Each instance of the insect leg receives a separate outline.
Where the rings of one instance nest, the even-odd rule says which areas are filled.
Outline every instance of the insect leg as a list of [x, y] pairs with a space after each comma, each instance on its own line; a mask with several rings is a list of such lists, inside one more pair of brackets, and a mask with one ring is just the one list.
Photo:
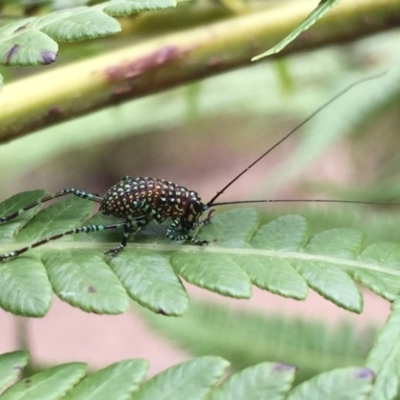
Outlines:
[[212, 214], [215, 210], [216, 209], [210, 209], [208, 213], [206, 218], [200, 220], [194, 224], [194, 227], [201, 227], [201, 226], [209, 224], [211, 220]]
[[136, 229], [134, 229], [133, 222], [129, 220], [127, 221], [125, 226], [124, 227], [124, 233], [120, 244], [114, 248], [109, 250], [104, 253], [107, 255], [116, 256], [119, 252], [125, 248], [129, 239], [132, 235], [134, 235], [140, 231], [142, 227], [148, 224], [149, 220], [146, 218], [141, 218], [143, 219], [135, 220], [134, 222], [136, 226]]
[[102, 198], [94, 194], [90, 194], [80, 190], [73, 188], [68, 188], [44, 197], [36, 201], [31, 203], [25, 207], [20, 209], [16, 212], [4, 217], [0, 217], [0, 223], [7, 222], [15, 218], [19, 215], [28, 210], [43, 203], [54, 199], [60, 197], [71, 194], [86, 199], [97, 202], [101, 202]]
[[182, 240], [189, 240], [192, 244], [201, 246], [209, 243], [210, 242], [205, 240], [201, 241], [196, 239], [193, 236], [186, 233], [178, 234], [177, 235], [176, 230], [180, 224], [180, 219], [175, 219], [167, 229], [165, 233], [166, 236], [171, 240], [179, 241]]
[[88, 233], [106, 230], [107, 229], [114, 229], [126, 226], [127, 222], [122, 222], [106, 225], [88, 225], [66, 231], [52, 236], [41, 240], [30, 245], [14, 251], [0, 255], [0, 262], [6, 259], [15, 257], [31, 249], [45, 244], [51, 241], [59, 239], [67, 235], [82, 233]]

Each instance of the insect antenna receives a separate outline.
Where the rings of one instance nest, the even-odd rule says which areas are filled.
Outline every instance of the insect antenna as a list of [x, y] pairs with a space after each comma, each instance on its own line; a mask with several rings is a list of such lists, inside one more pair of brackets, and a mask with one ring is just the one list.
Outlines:
[[[233, 202], [215, 203], [215, 200], [221, 195], [234, 183], [243, 175], [287, 139], [323, 110], [339, 98], [356, 86], [357, 86], [364, 82], [380, 78], [388, 72], [384, 70], [384, 72], [366, 77], [358, 80], [348, 86], [319, 107], [304, 120], [294, 128], [281, 139], [261, 155], [229, 182], [219, 191], [216, 194], [206, 205], [207, 207], [231, 204], [257, 203], [270, 202], [286, 202], [290, 201], [295, 202], [296, 200], [263, 200], [245, 201]], [[360, 202], [355, 201], [335, 200], [328, 201], [322, 200], [309, 200], [297, 200], [300, 202], [310, 201], [319, 202], [345, 202], [365, 204], [378, 204], [378, 203]], [[388, 204], [386, 203], [379, 203], [380, 204]]]
[[216, 203], [212, 204], [213, 208], [215, 206], [229, 205], [236, 204], [265, 203], [280, 203], [284, 202], [289, 203], [303, 203], [307, 202], [322, 203], [340, 203], [355, 204], [378, 205], [382, 205], [389, 206], [387, 205], [396, 206], [400, 206], [400, 203], [395, 203], [379, 202], [369, 201], [349, 200], [327, 199], [264, 199], [260, 200], [238, 201], [224, 202]]

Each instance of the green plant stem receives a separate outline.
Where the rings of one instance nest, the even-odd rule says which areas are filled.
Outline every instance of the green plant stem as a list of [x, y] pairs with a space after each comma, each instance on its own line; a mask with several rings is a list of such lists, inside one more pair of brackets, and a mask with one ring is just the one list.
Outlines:
[[[312, 9], [309, 3], [300, 2], [244, 16], [239, 16], [220, 22], [128, 46], [120, 50], [114, 51], [15, 82], [5, 86], [0, 96], [0, 142], [5, 142], [41, 128], [105, 107], [229, 70], [233, 68], [251, 64], [250, 59], [254, 56], [274, 45], [293, 29]], [[277, 57], [299, 51], [314, 49], [327, 44], [344, 42], [400, 25], [400, 0], [359, 0], [355, 1], [344, 1], [332, 10], [310, 30], [301, 36]]]

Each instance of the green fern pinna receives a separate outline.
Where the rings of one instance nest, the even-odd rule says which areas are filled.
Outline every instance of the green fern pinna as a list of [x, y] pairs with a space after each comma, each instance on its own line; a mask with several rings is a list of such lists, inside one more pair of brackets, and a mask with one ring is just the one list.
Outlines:
[[[169, 181], [157, 178], [125, 176], [122, 180], [110, 188], [103, 197], [72, 188], [62, 190], [42, 198], [30, 204], [11, 215], [0, 217], [0, 223], [6, 223], [12, 220], [22, 213], [47, 201], [70, 194], [92, 201], [100, 203], [100, 213], [122, 219], [124, 221], [106, 225], [87, 225], [60, 233], [36, 242], [30, 245], [14, 251], [0, 255], [0, 261], [15, 257], [31, 249], [72, 234], [96, 232], [111, 229], [124, 228], [121, 244], [105, 253], [115, 257], [126, 245], [130, 237], [153, 219], [160, 223], [171, 217], [172, 221], [165, 233], [170, 240], [187, 241], [200, 246], [208, 244], [208, 241], [195, 239], [189, 232], [194, 229], [210, 222], [212, 211], [211, 207], [232, 204], [239, 204], [277, 202], [326, 202], [372, 204], [382, 204], [380, 203], [344, 200], [258, 200], [215, 203], [216, 199], [237, 180], [262, 159], [323, 109], [352, 88], [361, 83], [381, 76], [381, 74], [362, 79], [352, 84], [332, 98], [320, 107], [301, 123], [265, 152], [221, 189], [209, 202], [203, 203], [198, 193]], [[208, 210], [207, 218], [201, 219], [201, 215]]]

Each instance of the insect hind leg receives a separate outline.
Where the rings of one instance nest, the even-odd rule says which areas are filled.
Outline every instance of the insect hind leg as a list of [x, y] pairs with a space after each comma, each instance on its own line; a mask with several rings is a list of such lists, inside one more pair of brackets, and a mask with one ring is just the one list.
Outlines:
[[67, 235], [82, 233], [89, 233], [101, 231], [108, 229], [114, 229], [126, 226], [127, 222], [122, 222], [118, 223], [104, 225], [88, 225], [77, 228], [72, 229], [52, 236], [41, 240], [30, 245], [11, 252], [0, 255], [0, 262], [4, 260], [18, 256], [33, 248], [38, 247], [47, 243], [51, 241], [59, 239]]
[[102, 198], [97, 195], [88, 193], [74, 188], [68, 188], [41, 198], [36, 201], [31, 203], [15, 212], [7, 216], [0, 217], [0, 223], [4, 223], [9, 221], [15, 218], [24, 212], [32, 208], [40, 205], [48, 201], [67, 195], [72, 194], [81, 198], [91, 200], [89, 201], [101, 202]]
[[146, 217], [142, 219], [134, 221], [136, 226], [136, 230], [132, 223], [129, 219], [125, 224], [124, 229], [124, 233], [120, 244], [114, 248], [107, 251], [103, 254], [109, 255], [114, 257], [115, 256], [123, 250], [126, 246], [131, 236], [134, 235], [140, 231], [149, 221]]

